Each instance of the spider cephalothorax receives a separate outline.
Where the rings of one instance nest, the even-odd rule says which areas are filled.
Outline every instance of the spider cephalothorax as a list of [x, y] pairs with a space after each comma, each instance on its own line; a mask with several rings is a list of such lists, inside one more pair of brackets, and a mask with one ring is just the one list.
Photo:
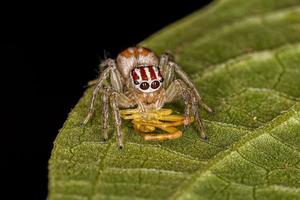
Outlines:
[[142, 92], [146, 92], [146, 93], [158, 91], [162, 85], [163, 79], [160, 70], [158, 66], [146, 65], [141, 65], [136, 67], [132, 70], [132, 71], [130, 75], [136, 89], [138, 89]]
[[[109, 103], [110, 104], [117, 132], [117, 141], [120, 147], [123, 147], [122, 133], [121, 128], [121, 118], [133, 120], [134, 128], [142, 135], [145, 140], [160, 140], [176, 138], [181, 136], [183, 133], [174, 127], [181, 125], [185, 126], [195, 120], [199, 128], [200, 136], [205, 139], [206, 137], [201, 119], [199, 115], [198, 106], [202, 106], [207, 112], [213, 112], [202, 100], [197, 90], [189, 78], [179, 65], [174, 62], [169, 54], [165, 53], [161, 55], [159, 59], [151, 50], [141, 47], [131, 47], [121, 52], [117, 57], [116, 61], [112, 59], [108, 59], [101, 63], [101, 67], [106, 69], [99, 75], [87, 117], [83, 123], [86, 124], [92, 115], [96, 96], [100, 91], [102, 94], [102, 107], [103, 135], [106, 140], [108, 136]], [[165, 103], [171, 102], [178, 97], [182, 97], [185, 105], [185, 111], [184, 116], [176, 115], [171, 115], [172, 110], [162, 108]], [[157, 128], [166, 131], [166, 134], [151, 133]], [[127, 108], [120, 111], [119, 108]]]

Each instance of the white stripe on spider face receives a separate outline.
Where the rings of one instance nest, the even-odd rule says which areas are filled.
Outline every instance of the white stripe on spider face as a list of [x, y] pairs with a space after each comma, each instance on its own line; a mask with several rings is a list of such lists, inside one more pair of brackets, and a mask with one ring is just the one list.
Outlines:
[[[133, 81], [133, 84], [135, 88], [142, 92], [149, 93], [154, 92], [160, 89], [161, 85], [162, 78], [163, 77], [159, 76], [159, 70], [157, 66], [145, 66], [141, 65], [133, 69], [132, 74], [131, 72], [131, 77]], [[148, 68], [151, 67], [152, 67], [154, 74], [152, 74], [152, 80], [151, 77], [151, 69]], [[136, 74], [136, 76], [133, 76], [133, 74]]]

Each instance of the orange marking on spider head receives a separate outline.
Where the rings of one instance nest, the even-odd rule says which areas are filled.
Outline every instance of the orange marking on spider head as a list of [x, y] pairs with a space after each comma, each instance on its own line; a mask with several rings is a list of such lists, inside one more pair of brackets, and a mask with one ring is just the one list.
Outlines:
[[140, 56], [148, 56], [152, 51], [149, 49], [142, 47], [136, 48], [138, 47], [131, 47], [129, 48], [128, 48], [120, 53], [123, 56], [127, 58], [134, 56], [136, 58], [138, 58]]
[[143, 56], [146, 56], [152, 52], [151, 50], [143, 47], [139, 48], [139, 54]]
[[136, 58], [140, 55], [139, 54], [138, 48], [134, 47], [133, 50], [133, 54]]
[[149, 49], [142, 47], [131, 47], [122, 51], [117, 57], [117, 67], [123, 77], [123, 78], [128, 79], [131, 72], [133, 68], [140, 66], [138, 65], [149, 66], [154, 66], [158, 65], [158, 59], [154, 52], [153, 52]]
[[120, 53], [120, 55], [124, 56], [124, 57], [128, 58], [134, 55], [132, 53], [129, 49], [129, 48], [125, 50]]

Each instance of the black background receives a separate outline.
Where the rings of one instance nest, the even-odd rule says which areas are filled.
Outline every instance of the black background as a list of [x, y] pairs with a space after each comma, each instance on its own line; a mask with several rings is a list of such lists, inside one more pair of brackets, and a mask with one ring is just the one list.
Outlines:
[[68, 113], [75, 105], [83, 93], [87, 81], [97, 77], [97, 67], [105, 49], [111, 57], [115, 57], [118, 52], [129, 46], [133, 46], [163, 27], [185, 16], [209, 3], [211, 1], [190, 0], [174, 2], [144, 1], [135, 2], [112, 0], [89, 5], [80, 3], [60, 4], [42, 3], [2, 5], [1, 20], [1, 100], [1, 163], [2, 183], [4, 191], [2, 195], [6, 194], [10, 195], [9, 199], [45, 199], [47, 194], [47, 166], [51, 151], [53, 142]]

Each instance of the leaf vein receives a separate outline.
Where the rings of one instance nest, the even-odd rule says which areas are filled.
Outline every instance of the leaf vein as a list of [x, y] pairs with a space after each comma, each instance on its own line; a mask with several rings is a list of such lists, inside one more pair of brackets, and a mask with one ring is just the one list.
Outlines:
[[182, 194], [184, 189], [191, 187], [194, 182], [206, 172], [214, 166], [214, 165], [222, 160], [227, 157], [231, 153], [248, 142], [264, 134], [264, 131], [271, 129], [271, 130], [275, 127], [273, 126], [283, 123], [283, 119], [289, 118], [291, 114], [292, 115], [296, 113], [295, 112], [294, 108], [295, 108], [300, 111], [300, 103], [294, 106], [287, 112], [277, 117], [276, 120], [277, 121], [273, 120], [268, 123], [263, 127], [259, 128], [256, 129], [256, 133], [255, 134], [247, 135], [241, 140], [237, 142], [234, 146], [236, 148], [233, 148], [225, 152], [220, 153], [206, 165], [204, 169], [200, 169], [201, 171], [197, 170], [192, 176], [191, 174], [191, 178], [183, 183], [177, 190], [171, 198], [172, 199], [178, 199]]

